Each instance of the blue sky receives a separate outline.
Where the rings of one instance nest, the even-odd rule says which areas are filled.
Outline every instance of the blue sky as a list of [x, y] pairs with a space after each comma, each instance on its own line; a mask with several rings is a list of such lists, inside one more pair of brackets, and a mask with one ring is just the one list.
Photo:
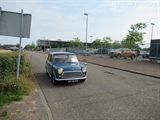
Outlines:
[[[0, 6], [2, 9], [2, 11], [9, 11], [16, 12], [20, 13], [22, 8], [24, 13], [32, 14], [31, 31], [30, 38], [22, 38], [22, 45], [23, 47], [28, 44], [35, 43], [38, 39], [42, 39], [44, 38], [50, 40], [55, 40], [60, 39], [63, 41], [67, 41], [72, 40], [77, 37], [82, 41], [85, 42], [85, 37], [86, 17], [83, 13], [88, 13], [88, 42], [92, 42], [90, 36], [93, 36], [92, 41], [98, 38], [101, 39], [106, 36], [110, 36], [113, 41], [117, 40], [121, 41], [127, 35], [131, 25], [141, 22], [147, 23], [147, 28], [143, 31], [147, 33], [144, 36], [144, 41], [149, 44], [151, 36], [151, 22], [155, 23], [153, 31], [153, 38], [157, 39], [160, 38], [160, 0], [141, 0], [137, 1], [133, 0], [0, 0]], [[0, 44], [15, 44], [19, 43], [19, 38], [13, 37], [0, 36]]]

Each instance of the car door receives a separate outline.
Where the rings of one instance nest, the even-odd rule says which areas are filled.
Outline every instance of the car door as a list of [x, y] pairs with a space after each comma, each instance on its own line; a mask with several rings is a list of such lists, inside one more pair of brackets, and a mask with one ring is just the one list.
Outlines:
[[125, 57], [126, 57], [126, 49], [123, 49], [122, 52], [122, 56]]
[[123, 57], [128, 57], [130, 53], [130, 50], [128, 49], [124, 49], [123, 52]]
[[46, 68], [46, 72], [49, 72], [48, 67], [49, 66], [48, 63], [49, 65], [50, 54], [48, 54], [48, 58], [47, 58], [45, 66]]
[[51, 54], [48, 61], [48, 71], [51, 76], [52, 74], [53, 70], [52, 72], [53, 68], [53, 57], [55, 57]]

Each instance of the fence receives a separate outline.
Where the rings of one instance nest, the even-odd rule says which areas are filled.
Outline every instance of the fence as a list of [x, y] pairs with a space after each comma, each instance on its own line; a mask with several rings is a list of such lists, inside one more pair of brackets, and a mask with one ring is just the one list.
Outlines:
[[[146, 52], [149, 51], [150, 55], [150, 59], [159, 60], [160, 58], [160, 43], [147, 43], [142, 46], [139, 47], [141, 47], [140, 51], [140, 55], [141, 55]], [[84, 47], [67, 47], [65, 48], [48, 48], [44, 51], [49, 52], [59, 52], [57, 51], [64, 52], [71, 52], [77, 54], [85, 54], [86, 52], [86, 48]], [[110, 51], [114, 51], [115, 49], [111, 47], [110, 48], [100, 47], [99, 46], [95, 47], [89, 47], [88, 45], [87, 50], [87, 54], [99, 54], [108, 55]], [[134, 49], [136, 48], [132, 49], [132, 50], [136, 50]]]

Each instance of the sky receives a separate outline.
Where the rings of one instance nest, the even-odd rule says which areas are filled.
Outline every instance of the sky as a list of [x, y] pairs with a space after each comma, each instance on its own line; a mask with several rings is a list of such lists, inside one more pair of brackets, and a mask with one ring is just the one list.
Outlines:
[[[86, 42], [86, 24], [87, 16], [83, 14], [88, 13], [88, 23], [87, 40], [89, 43], [94, 41], [96, 39], [103, 39], [103, 37], [110, 37], [113, 41], [117, 40], [120, 41], [125, 38], [128, 33], [128, 30], [130, 30], [131, 25], [135, 25], [137, 23], [146, 23], [147, 27], [141, 32], [147, 32], [144, 35], [144, 40], [146, 45], [150, 43], [152, 26], [151, 23], [154, 23], [153, 30], [153, 39], [160, 39], [160, 0], [100, 0], [0, 0], [0, 6], [2, 11], [7, 11], [21, 13], [22, 8], [24, 13], [32, 15], [31, 25], [30, 38], [22, 38], [22, 47], [33, 42], [36, 44], [37, 39], [56, 40], [60, 39], [63, 41], [69, 41], [74, 39], [78, 37], [82, 42]], [[21, 38], [16, 37], [0, 36], [0, 44], [4, 45], [5, 44], [18, 44]]]

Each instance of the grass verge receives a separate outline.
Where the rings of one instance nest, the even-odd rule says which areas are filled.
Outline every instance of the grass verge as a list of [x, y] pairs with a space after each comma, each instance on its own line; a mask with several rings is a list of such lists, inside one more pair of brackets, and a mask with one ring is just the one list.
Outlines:
[[0, 73], [1, 71], [0, 78], [0, 106], [11, 103], [13, 101], [19, 101], [21, 100], [23, 95], [29, 95], [33, 90], [34, 92], [35, 87], [33, 74], [31, 71], [31, 66], [29, 61], [24, 53], [22, 52], [21, 58], [20, 69], [19, 79], [17, 81], [16, 76], [16, 71], [17, 55], [18, 55], [17, 51], [13, 51], [15, 52], [7, 53], [0, 53]]

